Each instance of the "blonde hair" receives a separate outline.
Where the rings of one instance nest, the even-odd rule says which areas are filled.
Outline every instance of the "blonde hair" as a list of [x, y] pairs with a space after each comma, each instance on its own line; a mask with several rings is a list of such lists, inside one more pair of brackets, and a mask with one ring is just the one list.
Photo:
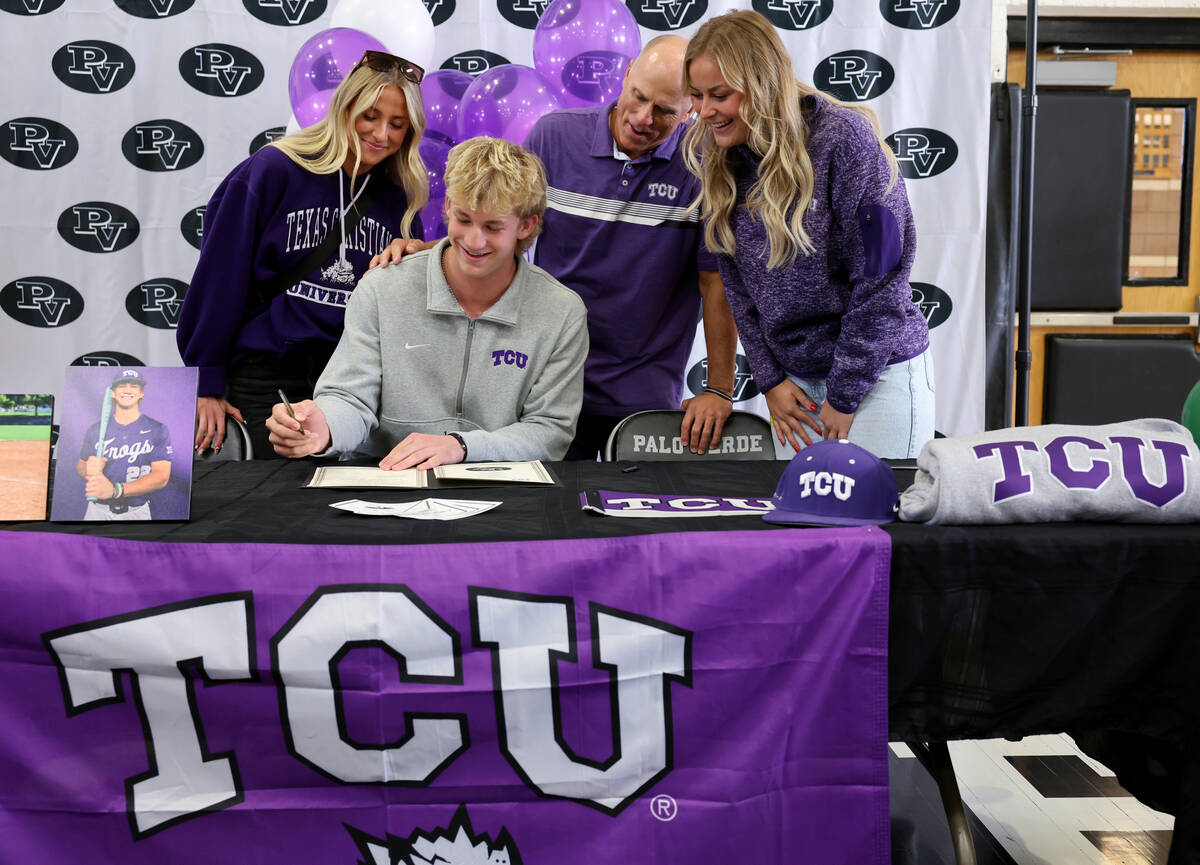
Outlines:
[[519, 241], [516, 249], [518, 256], [530, 247], [541, 230], [543, 216], [547, 203], [545, 170], [539, 158], [503, 138], [475, 137], [462, 142], [450, 149], [444, 174], [446, 208], [452, 204], [491, 214], [515, 214], [522, 220], [535, 215], [538, 221], [529, 237]]
[[[763, 223], [768, 237], [768, 269], [792, 264], [799, 253], [810, 254], [815, 250], [803, 222], [814, 192], [813, 166], [807, 151], [809, 131], [802, 109], [803, 99], [820, 91], [796, 79], [788, 53], [774, 27], [758, 12], [738, 10], [715, 17], [704, 24], [690, 41], [684, 59], [683, 79], [686, 92], [692, 89], [689, 73], [692, 61], [704, 54], [715, 63], [728, 87], [744, 95], [738, 114], [748, 128], [747, 146], [761, 158], [756, 178], [747, 195], [745, 207]], [[732, 255], [737, 247], [730, 222], [738, 196], [729, 150], [718, 145], [708, 124], [693, 122], [684, 141], [684, 160], [689, 170], [701, 180], [702, 190], [698, 199], [705, 225], [705, 242], [712, 251]], [[869, 108], [845, 103], [821, 92], [827, 102], [860, 112], [870, 120], [889, 168], [888, 190], [895, 184], [898, 169], [894, 154], [883, 139], [876, 116]]]
[[332, 96], [326, 116], [316, 123], [272, 143], [300, 166], [316, 174], [331, 174], [341, 169], [353, 151], [352, 191], [361, 159], [361, 145], [357, 135], [349, 134], [356, 119], [375, 105], [383, 89], [388, 86], [396, 86], [405, 97], [409, 126], [400, 148], [386, 163], [388, 177], [404, 189], [408, 206], [402, 218], [400, 234], [409, 236], [414, 219], [428, 201], [429, 193], [428, 175], [417, 148], [426, 125], [420, 89], [397, 71], [380, 72], [360, 63], [339, 85]]

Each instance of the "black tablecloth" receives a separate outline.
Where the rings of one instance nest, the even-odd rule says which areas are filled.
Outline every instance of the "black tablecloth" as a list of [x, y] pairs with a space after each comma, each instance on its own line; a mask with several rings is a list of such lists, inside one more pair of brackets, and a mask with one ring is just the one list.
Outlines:
[[[884, 528], [892, 539], [889, 701], [892, 739], [955, 739], [1067, 732], [1087, 751], [1115, 770], [1122, 784], [1147, 804], [1177, 814], [1171, 863], [1200, 862], [1200, 683], [1197, 675], [1200, 641], [1200, 526], [1081, 524], [957, 527], [893, 524]], [[322, 490], [300, 488], [314, 467], [309, 461], [197, 464], [190, 522], [86, 524], [7, 524], [9, 529], [81, 533], [145, 541], [358, 544], [425, 544], [622, 536], [638, 533], [777, 529], [755, 516], [700, 518], [615, 518], [582, 512], [578, 495], [584, 490], [749, 497], [770, 497], [785, 463], [700, 461], [632, 464], [550, 463], [559, 483], [553, 487], [497, 486], [438, 491]], [[338, 500], [405, 501], [428, 496], [502, 500], [501, 508], [463, 521], [432, 522], [357, 516], [328, 508]], [[738, 550], [729, 549], [729, 578], [737, 579]]]

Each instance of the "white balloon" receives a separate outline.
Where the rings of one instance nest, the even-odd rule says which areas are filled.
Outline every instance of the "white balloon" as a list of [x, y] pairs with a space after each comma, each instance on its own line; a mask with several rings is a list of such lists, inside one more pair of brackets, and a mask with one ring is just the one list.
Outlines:
[[434, 54], [434, 25], [424, 3], [419, 0], [338, 0], [329, 23], [330, 28], [345, 27], [357, 29], [374, 37], [384, 44], [389, 52], [402, 57], [430, 72]]

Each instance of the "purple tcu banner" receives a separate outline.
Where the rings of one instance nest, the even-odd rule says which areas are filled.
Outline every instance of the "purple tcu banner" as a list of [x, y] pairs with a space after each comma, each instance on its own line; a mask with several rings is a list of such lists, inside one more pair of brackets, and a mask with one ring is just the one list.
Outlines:
[[347, 865], [631, 863], [884, 863], [888, 856], [886, 667], [889, 541], [873, 528], [668, 534], [614, 539], [421, 546], [356, 547], [145, 543], [36, 533], [0, 533], [3, 602], [0, 606], [0, 830], [6, 862], [222, 863]]

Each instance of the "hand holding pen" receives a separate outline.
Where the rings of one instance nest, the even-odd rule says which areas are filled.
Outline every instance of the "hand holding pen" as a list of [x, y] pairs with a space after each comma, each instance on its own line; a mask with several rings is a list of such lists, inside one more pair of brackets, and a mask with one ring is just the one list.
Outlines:
[[331, 445], [331, 434], [324, 413], [313, 400], [303, 400], [293, 405], [281, 389], [278, 392], [281, 402], [275, 405], [266, 423], [269, 433], [269, 439], [276, 453], [287, 458], [296, 458], [324, 453]]

